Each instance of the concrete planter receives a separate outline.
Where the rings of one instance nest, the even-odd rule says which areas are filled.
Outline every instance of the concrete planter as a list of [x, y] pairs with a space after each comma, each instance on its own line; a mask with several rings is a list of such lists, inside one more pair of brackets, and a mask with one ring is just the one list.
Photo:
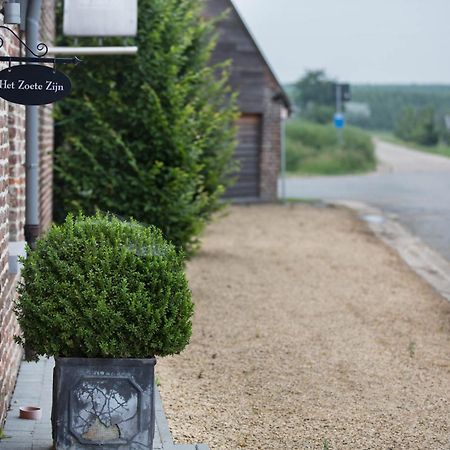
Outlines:
[[53, 438], [56, 450], [77, 450], [98, 448], [120, 450], [152, 450], [155, 425], [154, 398], [154, 373], [155, 359], [100, 359], [78, 358], [57, 358], [53, 377], [53, 401], [52, 418]]

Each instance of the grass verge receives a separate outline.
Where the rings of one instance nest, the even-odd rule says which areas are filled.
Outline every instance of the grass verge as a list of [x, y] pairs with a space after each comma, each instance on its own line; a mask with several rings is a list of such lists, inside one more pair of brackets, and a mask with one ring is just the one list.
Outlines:
[[369, 134], [357, 128], [347, 127], [343, 133], [343, 141], [341, 146], [338, 134], [332, 125], [321, 125], [294, 119], [287, 124], [286, 131], [286, 154], [287, 170], [289, 174], [309, 174], [332, 175], [359, 173], [375, 170], [376, 161], [373, 142]]

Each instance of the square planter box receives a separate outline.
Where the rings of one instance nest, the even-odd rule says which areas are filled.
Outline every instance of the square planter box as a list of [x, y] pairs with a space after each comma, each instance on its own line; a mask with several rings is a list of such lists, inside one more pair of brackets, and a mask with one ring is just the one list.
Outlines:
[[53, 397], [52, 420], [54, 445], [57, 450], [77, 450], [98, 448], [120, 450], [152, 450], [155, 425], [154, 398], [154, 375], [155, 359], [101, 359], [79, 358], [56, 358], [53, 382]]

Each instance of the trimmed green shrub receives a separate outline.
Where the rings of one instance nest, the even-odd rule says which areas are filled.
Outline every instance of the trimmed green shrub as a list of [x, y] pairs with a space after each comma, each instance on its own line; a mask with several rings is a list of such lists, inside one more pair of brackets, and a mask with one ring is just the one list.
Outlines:
[[183, 255], [164, 239], [161, 232], [155, 227], [145, 227], [133, 221], [125, 222], [112, 217], [98, 215], [91, 217], [69, 216], [61, 226], [53, 226], [45, 236], [38, 240], [36, 247], [24, 261], [23, 282], [20, 286], [16, 312], [23, 334], [16, 339], [39, 355], [67, 357], [128, 358], [145, 358], [158, 355], [163, 356], [181, 352], [187, 344], [191, 335], [191, 318], [193, 311], [191, 295], [184, 272]]
[[[73, 94], [57, 105], [56, 126], [54, 218], [61, 223], [68, 212], [92, 215], [98, 210], [136, 219], [141, 222], [154, 225], [161, 229], [165, 237], [188, 253], [196, 247], [198, 236], [215, 211], [222, 207], [221, 196], [231, 180], [235, 167], [231, 158], [235, 147], [235, 102], [228, 86], [228, 68], [224, 65], [210, 67], [209, 61], [214, 45], [214, 25], [201, 17], [203, 3], [199, 0], [139, 0], [139, 27], [136, 42], [140, 52], [135, 56], [103, 56], [83, 57], [83, 65], [67, 69], [74, 86]], [[121, 39], [105, 39], [104, 45], [124, 45]], [[61, 37], [58, 44], [72, 46], [73, 39]], [[82, 45], [94, 45], [94, 41], [85, 38]]]

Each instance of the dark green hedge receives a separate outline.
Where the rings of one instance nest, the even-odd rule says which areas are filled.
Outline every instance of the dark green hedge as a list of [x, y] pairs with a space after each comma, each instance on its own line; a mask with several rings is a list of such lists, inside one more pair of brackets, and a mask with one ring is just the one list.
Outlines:
[[[227, 85], [228, 74], [225, 67], [209, 67], [208, 62], [214, 45], [213, 25], [201, 19], [201, 0], [139, 0], [139, 32], [136, 43], [139, 48], [138, 56], [100, 56], [86, 57], [82, 65], [70, 70], [73, 86], [73, 94], [58, 105], [56, 127], [57, 148], [55, 154], [55, 220], [63, 221], [67, 213], [81, 211], [91, 214], [98, 210], [110, 212], [156, 226], [178, 247], [190, 252], [197, 242], [197, 237], [214, 212], [221, 207], [220, 199], [233, 171], [231, 160], [235, 142], [235, 103]], [[103, 45], [125, 45], [122, 40], [106, 39]], [[82, 40], [81, 45], [99, 45], [96, 41]], [[59, 44], [70, 45], [73, 41], [66, 39]]]
[[164, 239], [160, 231], [153, 227], [144, 227], [134, 222], [124, 222], [114, 218], [97, 215], [90, 218], [69, 216], [63, 225], [54, 227], [40, 240], [24, 262], [23, 283], [20, 287], [16, 313], [24, 335], [18, 341], [41, 355], [68, 357], [128, 358], [145, 358], [157, 355], [163, 356], [180, 352], [188, 343], [191, 333], [191, 320], [193, 305], [183, 269], [183, 256]]

